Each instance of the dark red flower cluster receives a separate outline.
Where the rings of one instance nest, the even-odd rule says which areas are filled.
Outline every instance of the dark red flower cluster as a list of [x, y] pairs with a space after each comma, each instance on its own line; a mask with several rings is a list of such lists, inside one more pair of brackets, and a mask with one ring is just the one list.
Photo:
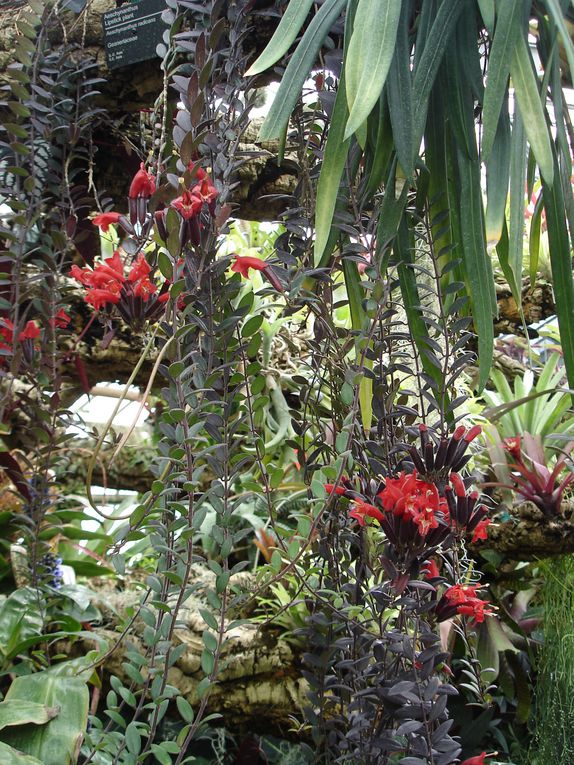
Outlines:
[[[218, 194], [216, 187], [203, 169], [195, 166], [191, 161], [188, 165], [187, 171], [196, 182], [191, 188], [185, 188], [181, 194], [170, 203], [171, 207], [178, 212], [181, 218], [180, 229], [180, 245], [182, 249], [188, 241], [197, 246], [200, 242], [202, 226], [200, 218], [205, 205], [211, 217], [215, 217], [216, 201]], [[165, 225], [166, 210], [162, 210], [155, 213], [155, 219], [160, 237], [165, 241], [168, 237]]]
[[385, 487], [378, 495], [385, 510], [392, 511], [393, 515], [401, 517], [404, 521], [410, 521], [418, 527], [418, 532], [421, 536], [425, 537], [431, 529], [437, 529], [440, 521], [444, 522], [447, 512], [445, 500], [440, 498], [437, 488], [434, 484], [426, 482], [418, 478], [416, 471], [411, 474], [401, 473], [397, 479], [387, 478]]
[[462, 615], [466, 616], [476, 623], [482, 623], [486, 616], [492, 616], [494, 612], [490, 607], [490, 603], [476, 596], [480, 585], [462, 585], [458, 584], [447, 588], [435, 608], [435, 612], [439, 621], [444, 621], [457, 615]]
[[450, 476], [450, 482], [452, 486], [446, 486], [444, 492], [448, 508], [449, 520], [454, 532], [460, 535], [472, 533], [472, 542], [487, 539], [487, 528], [490, 524], [490, 519], [486, 518], [487, 512], [486, 506], [478, 504], [479, 492], [473, 491], [468, 494], [463, 481], [458, 474], [453, 472]]
[[459, 471], [468, 461], [471, 457], [466, 453], [470, 443], [476, 439], [481, 433], [481, 427], [476, 425], [468, 429], [463, 425], [458, 426], [450, 437], [437, 439], [438, 443], [433, 440], [426, 425], [420, 424], [419, 429], [421, 444], [420, 449], [413, 445], [409, 447], [408, 452], [415, 468], [419, 474], [429, 480], [439, 484], [446, 480], [449, 473], [453, 471]]
[[80, 268], [74, 264], [70, 272], [71, 276], [88, 288], [84, 300], [98, 310], [107, 309], [116, 304], [122, 316], [129, 322], [135, 320], [151, 320], [156, 317], [157, 309], [169, 299], [167, 291], [158, 295], [158, 285], [150, 280], [151, 268], [143, 254], [139, 255], [126, 277], [124, 271], [124, 264], [118, 250], [113, 256], [96, 265], [93, 269], [89, 267]]

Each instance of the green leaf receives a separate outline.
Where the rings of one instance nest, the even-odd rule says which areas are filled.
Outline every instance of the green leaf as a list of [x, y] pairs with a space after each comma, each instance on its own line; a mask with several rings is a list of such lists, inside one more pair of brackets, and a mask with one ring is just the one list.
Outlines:
[[346, 93], [349, 110], [349, 116], [345, 130], [344, 139], [348, 138], [362, 126], [379, 98], [387, 77], [393, 56], [402, 3], [398, 0], [359, 0], [353, 26], [353, 30], [344, 64], [346, 79]]
[[[574, 284], [572, 268], [572, 257], [564, 208], [564, 200], [561, 183], [557, 182], [550, 184], [544, 176], [542, 182], [553, 282], [554, 293], [563, 355], [569, 386], [574, 389]], [[559, 174], [556, 158], [554, 154], [554, 169], [558, 180]]]
[[508, 81], [510, 73], [510, 64], [518, 37], [522, 34], [522, 14], [524, 7], [523, 0], [508, 0], [497, 4], [498, 11], [495, 31], [490, 54], [488, 58], [487, 81], [484, 95], [483, 114], [482, 152], [485, 161], [490, 156], [499, 124], [499, 119], [503, 103], [507, 93]]
[[16, 678], [12, 683], [6, 695], [6, 701], [19, 700], [30, 700], [52, 707], [60, 707], [60, 713], [46, 724], [41, 726], [26, 725], [16, 729], [5, 729], [0, 732], [0, 738], [3, 742], [37, 758], [45, 765], [72, 765], [76, 762], [83, 735], [87, 724], [89, 697], [87, 684], [78, 678], [57, 676], [44, 672]]
[[509, 266], [513, 277], [510, 283], [515, 301], [519, 307], [522, 301], [522, 268], [524, 237], [524, 191], [526, 183], [527, 163], [527, 148], [525, 131], [521, 111], [514, 116], [512, 131], [509, 196], [510, 213], [509, 226]]
[[443, 0], [439, 8], [429, 32], [421, 55], [416, 64], [413, 77], [413, 101], [415, 105], [414, 128], [414, 146], [418, 148], [424, 132], [429, 96], [441, 62], [460, 14], [464, 9], [468, 10], [469, 6], [468, 0]]
[[258, 74], [269, 68], [285, 55], [296, 38], [306, 19], [313, 4], [314, 0], [290, 0], [289, 4], [284, 13], [271, 39], [263, 51], [254, 63], [245, 73], [246, 77]]
[[45, 765], [40, 760], [36, 758], [18, 751], [12, 747], [0, 742], [0, 760], [3, 765]]
[[487, 382], [492, 363], [494, 343], [493, 336], [493, 316], [496, 310], [496, 297], [491, 263], [486, 248], [479, 163], [458, 151], [458, 166], [460, 181], [460, 218], [463, 223], [462, 230], [463, 255], [465, 275], [471, 306], [475, 329], [478, 339], [478, 352], [479, 374], [478, 389], [482, 390]]
[[[343, 270], [351, 317], [352, 328], [357, 331], [362, 330], [366, 319], [366, 315], [363, 305], [364, 291], [362, 286], [357, 264], [353, 261], [346, 259], [343, 262]], [[371, 377], [363, 375], [359, 383], [359, 401], [362, 425], [366, 434], [368, 434], [372, 423], [372, 401], [373, 381]], [[357, 344], [356, 353], [356, 360], [358, 364], [362, 361], [363, 369], [372, 369], [372, 360], [367, 358]]]
[[394, 142], [399, 162], [404, 173], [407, 177], [411, 176], [414, 170], [414, 157], [416, 149], [414, 145], [413, 122], [412, 85], [410, 63], [410, 49], [408, 33], [408, 12], [409, 7], [408, 3], [403, 5], [403, 9], [398, 29], [395, 49], [389, 72], [387, 87], [387, 95]]
[[565, 23], [565, 14], [557, 0], [545, 0], [545, 4], [559, 32], [567, 59], [570, 70], [570, 76], [574, 79], [574, 46], [568, 30]]
[[529, 273], [530, 281], [532, 285], [536, 284], [540, 250], [541, 225], [542, 219], [542, 212], [544, 208], [542, 194], [537, 199], [531, 221], [529, 240]]
[[538, 82], [526, 41], [523, 37], [519, 37], [516, 43], [511, 65], [511, 74], [517, 103], [523, 118], [526, 134], [539, 166], [541, 174], [547, 184], [553, 184], [554, 172], [552, 155], [551, 140], [545, 117], [543, 104], [538, 89]]
[[12, 699], [14, 700], [0, 702], [0, 730], [9, 726], [20, 725], [31, 723], [37, 725], [42, 725], [48, 722], [56, 716], [59, 712], [59, 707], [49, 707], [43, 704], [28, 700]]
[[259, 137], [261, 141], [279, 138], [287, 123], [322, 44], [329, 31], [346, 4], [347, 0], [326, 0], [312, 20], [290, 60], [282, 79], [275, 98], [267, 116], [261, 128]]
[[505, 216], [508, 191], [510, 168], [510, 150], [511, 144], [510, 121], [508, 111], [508, 100], [499, 115], [499, 121], [490, 156], [486, 164], [486, 180], [487, 200], [485, 224], [487, 244], [494, 247], [500, 239]]

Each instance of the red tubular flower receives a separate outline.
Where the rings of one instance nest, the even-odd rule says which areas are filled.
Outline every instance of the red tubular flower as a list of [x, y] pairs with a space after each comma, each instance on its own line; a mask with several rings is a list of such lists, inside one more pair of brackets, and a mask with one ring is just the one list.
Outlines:
[[472, 544], [480, 540], [486, 540], [488, 536], [487, 529], [491, 522], [490, 518], [485, 518], [479, 522], [474, 530], [472, 538]]
[[135, 175], [131, 183], [128, 195], [129, 199], [134, 199], [138, 197], [149, 198], [155, 191], [155, 180], [152, 174], [146, 171], [144, 163], [142, 162], [139, 169]]
[[412, 474], [401, 473], [397, 479], [387, 478], [385, 487], [378, 495], [385, 509], [406, 520], [410, 520], [418, 526], [420, 535], [424, 537], [431, 529], [438, 528], [439, 521], [435, 513], [442, 511], [440, 499], [437, 488], [434, 484], [428, 483], [419, 479], [415, 470]]
[[119, 285], [117, 289], [118, 290], [101, 288], [94, 288], [87, 291], [85, 298], [86, 303], [90, 304], [97, 310], [99, 310], [107, 305], [108, 303], [115, 304], [119, 303], [121, 298]]
[[433, 560], [427, 561], [421, 569], [421, 575], [426, 579], [431, 579], [436, 578], [440, 576], [440, 572], [437, 564], [434, 559]]
[[519, 463], [522, 459], [522, 451], [521, 436], [516, 436], [514, 437], [509, 437], [504, 439], [502, 443], [504, 450], [514, 459]]
[[435, 610], [438, 620], [441, 621], [451, 618], [457, 614], [469, 617], [473, 621], [477, 623], [482, 623], [486, 617], [494, 614], [494, 610], [487, 608], [490, 604], [486, 601], [479, 598], [476, 595], [479, 585], [454, 585], [447, 589], [437, 604]]
[[203, 201], [199, 195], [194, 191], [185, 190], [182, 195], [171, 202], [171, 206], [178, 211], [186, 221], [200, 213], [203, 205]]
[[350, 517], [356, 519], [360, 526], [366, 526], [365, 518], [370, 517], [375, 519], [380, 522], [384, 519], [384, 514], [376, 507], [360, 500], [355, 500], [352, 504], [352, 508], [349, 514]]
[[245, 278], [249, 278], [249, 268], [263, 272], [265, 276], [277, 291], [283, 292], [283, 286], [273, 271], [269, 263], [253, 256], [244, 256], [234, 255], [235, 261], [231, 268], [232, 271], [240, 273]]
[[323, 484], [323, 487], [328, 494], [334, 493], [340, 496], [345, 494], [346, 490], [343, 486], [339, 486], [335, 487], [334, 484]]
[[24, 329], [19, 333], [18, 337], [18, 341], [31, 340], [37, 339], [40, 335], [40, 329], [36, 323], [37, 322], [30, 320], [32, 321], [28, 321]]
[[197, 180], [201, 182], [206, 176], [206, 172], [201, 167], [197, 167], [194, 162], [190, 160], [187, 165], [186, 170], [192, 174]]
[[53, 326], [64, 329], [68, 326], [72, 318], [67, 314], [63, 308], [60, 308], [56, 314], [53, 320]]
[[493, 756], [497, 754], [496, 752], [488, 755], [483, 751], [480, 755], [469, 758], [462, 762], [461, 765], [486, 765], [485, 760], [486, 756], [487, 757]]
[[92, 223], [100, 228], [101, 232], [107, 233], [110, 225], [117, 224], [122, 214], [115, 212], [107, 212], [109, 213], [104, 213], [97, 216], [92, 219]]

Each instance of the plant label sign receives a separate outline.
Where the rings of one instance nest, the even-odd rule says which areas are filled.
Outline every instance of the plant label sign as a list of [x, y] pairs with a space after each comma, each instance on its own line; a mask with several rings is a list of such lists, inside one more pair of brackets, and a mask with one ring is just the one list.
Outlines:
[[165, 0], [135, 0], [114, 10], [104, 13], [102, 17], [104, 36], [104, 44], [108, 68], [113, 69], [156, 57], [156, 46], [162, 42], [162, 36], [166, 26], [160, 16], [166, 8]]

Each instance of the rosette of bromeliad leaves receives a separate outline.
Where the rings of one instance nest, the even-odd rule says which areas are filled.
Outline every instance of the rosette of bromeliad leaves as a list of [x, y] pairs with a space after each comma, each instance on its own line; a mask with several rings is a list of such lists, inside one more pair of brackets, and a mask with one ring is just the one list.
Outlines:
[[[491, 257], [495, 255], [519, 305], [523, 283], [523, 243], [525, 208], [538, 181], [543, 189], [530, 223], [529, 278], [536, 279], [541, 223], [546, 221], [557, 315], [569, 385], [574, 388], [574, 283], [570, 257], [574, 234], [570, 120], [563, 83], [571, 83], [574, 72], [574, 46], [568, 32], [574, 15], [571, 4], [548, 0], [504, 0], [324, 0], [289, 0], [271, 42], [246, 73], [256, 76], [283, 60], [287, 61], [278, 90], [259, 135], [263, 141], [283, 137], [305, 83], [314, 69], [323, 68], [321, 48], [329, 49], [329, 79], [337, 82], [316, 194], [314, 267], [329, 267], [336, 240], [331, 234], [348, 209], [381, 210], [376, 226], [374, 263], [383, 275], [389, 262], [408, 264], [399, 244], [401, 225], [406, 219], [409, 191], [416, 192], [418, 209], [428, 209], [435, 249], [451, 276], [442, 283], [445, 298], [451, 290], [468, 295], [478, 341], [481, 390], [488, 379], [493, 353], [493, 317], [497, 309]], [[355, 265], [344, 274], [349, 294], [362, 290]], [[400, 276], [408, 293], [409, 267]], [[416, 316], [416, 296], [409, 311]]]
[[319, 639], [310, 628], [307, 660], [314, 670], [310, 676], [313, 703], [324, 706], [323, 715], [331, 732], [326, 741], [337, 741], [336, 747], [360, 761], [421, 765], [425, 763], [455, 763], [461, 750], [460, 742], [451, 736], [447, 697], [458, 694], [452, 683], [448, 634], [456, 630], [471, 651], [469, 636], [494, 610], [482, 595], [480, 583], [464, 569], [459, 553], [466, 542], [487, 538], [488, 512], [462, 472], [470, 458], [469, 445], [480, 432], [480, 427], [459, 426], [451, 434], [440, 438], [424, 425], [420, 425], [420, 447], [412, 443], [394, 469], [383, 478], [356, 474], [324, 486], [328, 496], [323, 537], [319, 543], [320, 555], [327, 561], [323, 592], [337, 592], [328, 619], [332, 644], [326, 643], [325, 626], [319, 605], [310, 619], [321, 635]]

